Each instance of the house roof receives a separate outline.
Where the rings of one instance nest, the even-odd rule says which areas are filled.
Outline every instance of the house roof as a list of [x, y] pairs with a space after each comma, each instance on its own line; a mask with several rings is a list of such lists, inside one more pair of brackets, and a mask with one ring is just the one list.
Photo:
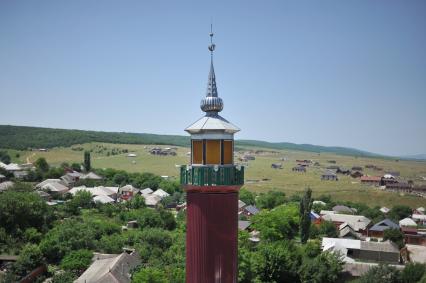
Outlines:
[[139, 192], [142, 194], [149, 194], [153, 193], [153, 190], [150, 188], [146, 188], [142, 190]]
[[390, 209], [386, 207], [382, 207], [381, 209], [380, 207], [380, 211], [383, 213], [387, 213], [391, 210]]
[[111, 197], [104, 195], [97, 195], [99, 196], [95, 196], [93, 199], [94, 202], [99, 202], [103, 204], [116, 202]]
[[5, 191], [13, 186], [15, 184], [11, 181], [6, 181], [1, 183], [0, 184], [0, 192]]
[[326, 206], [326, 203], [322, 201], [318, 200], [314, 200], [316, 201], [313, 201], [314, 206], [316, 204]]
[[381, 177], [377, 176], [363, 176], [359, 179], [362, 181], [380, 182], [381, 181]]
[[412, 219], [415, 220], [426, 221], [426, 215], [422, 214], [412, 214]]
[[124, 252], [119, 255], [107, 255], [104, 257], [101, 256], [100, 259], [95, 259], [91, 266], [73, 283], [84, 283], [88, 282], [95, 283], [118, 283], [116, 282], [125, 283], [131, 283], [131, 270], [141, 263], [140, 255], [135, 252], [131, 254]]
[[138, 189], [133, 186], [129, 184], [124, 186], [120, 188], [119, 187], [119, 192], [132, 192], [136, 193], [134, 192], [139, 192], [139, 189]]
[[349, 213], [353, 214], [354, 212], [354, 210], [353, 209], [343, 205], [337, 205], [333, 207], [332, 210], [336, 212], [343, 213], [341, 212], [345, 213]]
[[97, 180], [101, 180], [102, 178], [102, 177], [92, 172], [89, 172], [89, 173], [80, 177], [80, 179], [86, 179]]
[[389, 219], [385, 219], [381, 221], [372, 226], [369, 230], [372, 231], [383, 231], [387, 229], [399, 229], [399, 228], [398, 224], [395, 223]]
[[52, 183], [58, 183], [63, 181], [60, 179], [47, 179], [39, 183], [34, 187], [39, 188], [40, 188], [47, 184]]
[[22, 170], [22, 166], [21, 168], [18, 164], [14, 163], [7, 164], [0, 162], [0, 167], [6, 170], [7, 171], [18, 171]]
[[218, 131], [222, 131], [226, 133], [233, 134], [241, 130], [236, 126], [219, 115], [215, 114], [216, 115], [207, 115], [201, 118], [191, 125], [184, 130], [191, 134], [202, 133], [206, 131], [210, 131], [214, 130]]
[[244, 207], [245, 205], [246, 207], [246, 203], [242, 202], [244, 201], [238, 200], [238, 208], [240, 209]]
[[398, 255], [400, 251], [396, 245], [390, 241], [380, 242], [365, 241], [361, 241], [361, 246], [360, 244], [361, 250], [371, 251], [375, 251], [393, 253], [398, 253]]
[[153, 194], [154, 195], [156, 195], [160, 197], [161, 198], [167, 197], [171, 195], [170, 194], [161, 189], [157, 189]]
[[42, 186], [40, 189], [47, 191], [53, 192], [56, 193], [64, 193], [70, 190], [69, 189], [69, 188], [61, 183], [59, 182], [50, 182], [52, 183], [48, 183]]
[[416, 222], [413, 219], [409, 218], [405, 218], [399, 221], [399, 226], [417, 226]]
[[251, 214], [255, 215], [255, 214], [259, 213], [259, 209], [256, 207], [252, 205], [248, 205], [243, 209], [245, 210]]
[[239, 220], [238, 223], [238, 229], [244, 231], [242, 230], [246, 230], [251, 224], [251, 223], [252, 222], [248, 221]]
[[349, 224], [357, 233], [359, 230], [364, 230], [370, 223], [372, 221], [364, 216], [356, 215], [336, 214], [326, 214], [321, 217], [325, 220], [334, 222], [345, 223]]
[[145, 204], [148, 206], [155, 206], [161, 201], [161, 197], [157, 195], [151, 194], [147, 195], [142, 195], [142, 198], [143, 196], [145, 200]]

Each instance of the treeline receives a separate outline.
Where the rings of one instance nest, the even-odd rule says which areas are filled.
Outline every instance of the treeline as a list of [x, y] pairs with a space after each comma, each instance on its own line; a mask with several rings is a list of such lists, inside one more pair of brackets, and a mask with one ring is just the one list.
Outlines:
[[129, 133], [109, 132], [89, 131], [47, 128], [31, 127], [18, 126], [0, 125], [0, 148], [16, 149], [21, 150], [25, 150], [29, 148], [41, 148], [68, 147], [76, 144], [80, 144], [92, 142], [99, 142], [125, 144], [158, 144], [182, 146], [189, 146], [189, 138], [184, 136], [162, 135], [139, 133]]
[[[189, 137], [176, 135], [161, 135], [141, 133], [107, 132], [60, 129], [32, 127], [0, 125], [0, 148], [4, 148], [24, 150], [30, 148], [42, 148], [67, 147], [78, 144], [93, 142], [99, 142], [125, 144], [153, 144], [164, 145], [189, 146]], [[330, 147], [305, 144], [298, 144], [283, 142], [275, 143], [253, 140], [240, 140], [235, 142], [237, 146], [255, 146], [265, 148], [281, 150], [294, 150], [321, 153], [334, 153], [342, 155], [373, 157], [379, 157], [380, 155], [355, 149], [343, 147]]]

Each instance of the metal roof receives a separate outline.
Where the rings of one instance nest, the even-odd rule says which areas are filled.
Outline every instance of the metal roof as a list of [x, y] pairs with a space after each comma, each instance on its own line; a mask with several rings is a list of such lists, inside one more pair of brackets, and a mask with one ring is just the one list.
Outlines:
[[381, 221], [372, 226], [369, 230], [372, 231], [383, 231], [387, 229], [399, 229], [399, 228], [398, 224], [395, 223], [389, 219], [385, 219]]
[[240, 129], [216, 113], [208, 113], [204, 116], [191, 125], [184, 130], [191, 134], [201, 133], [211, 131], [221, 131], [227, 133], [233, 134], [241, 130]]

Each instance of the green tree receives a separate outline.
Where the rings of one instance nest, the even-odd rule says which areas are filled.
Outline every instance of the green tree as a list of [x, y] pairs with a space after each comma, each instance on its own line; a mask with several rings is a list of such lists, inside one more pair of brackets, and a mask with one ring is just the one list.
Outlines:
[[411, 208], [405, 205], [395, 205], [390, 211], [388, 214], [388, 217], [395, 221], [398, 221], [405, 218], [410, 216], [412, 213], [412, 212]]
[[92, 252], [88, 250], [83, 249], [81, 250], [73, 251], [71, 252], [63, 258], [60, 265], [62, 269], [72, 271], [79, 273], [83, 271], [90, 265], [93, 254]]
[[23, 276], [34, 269], [39, 266], [43, 263], [43, 257], [42, 253], [37, 245], [32, 244], [28, 244], [23, 247], [23, 248], [19, 255], [18, 259], [14, 265], [16, 274]]
[[34, 164], [37, 170], [41, 171], [41, 172], [45, 173], [49, 171], [49, 165], [46, 160], [45, 158], [41, 157], [37, 159]]
[[335, 238], [339, 236], [338, 230], [337, 229], [334, 223], [330, 221], [322, 221], [318, 228], [319, 235], [328, 237]]
[[90, 171], [91, 169], [91, 158], [90, 153], [89, 151], [85, 151], [84, 154], [84, 167], [86, 171]]
[[132, 282], [135, 283], [166, 283], [171, 282], [167, 279], [166, 275], [162, 269], [151, 267], [146, 267], [148, 268], [143, 268], [141, 269], [133, 275]]
[[77, 279], [77, 275], [74, 273], [70, 271], [64, 271], [66, 272], [61, 272], [55, 273], [53, 277], [52, 278], [52, 283], [72, 283]]
[[358, 282], [361, 283], [400, 283], [401, 281], [401, 273], [394, 267], [388, 265], [384, 265], [380, 265], [371, 267], [364, 275], [360, 277]]
[[38, 244], [42, 238], [42, 233], [41, 233], [36, 229], [32, 227], [27, 229], [26, 229], [24, 233], [24, 238], [26, 242], [29, 242], [34, 244]]
[[288, 204], [277, 207], [269, 212], [265, 210], [252, 217], [253, 228], [259, 231], [262, 238], [264, 240], [274, 241], [288, 239], [293, 239], [297, 234], [299, 227], [298, 225], [299, 221], [299, 212], [298, 205], [292, 204]]
[[414, 263], [409, 262], [411, 263], [406, 264], [404, 269], [403, 270], [401, 275], [402, 281], [402, 283], [416, 283], [420, 281], [425, 274], [426, 276], [426, 264]]
[[80, 209], [83, 208], [91, 208], [92, 206], [92, 196], [90, 192], [82, 190], [83, 191], [78, 191], [75, 195], [70, 201], [66, 202], [64, 208], [65, 212], [66, 212], [71, 215], [79, 215], [80, 213]]
[[8, 151], [0, 151], [0, 162], [2, 162], [6, 164], [10, 164], [11, 160], [11, 158], [7, 152]]
[[278, 241], [271, 243], [264, 242], [259, 245], [257, 250], [253, 253], [252, 260], [252, 271], [254, 275], [254, 282], [299, 282], [298, 269], [301, 262], [301, 256], [295, 245], [288, 241]]
[[37, 194], [26, 191], [14, 191], [19, 188], [17, 186], [7, 191], [0, 194], [0, 227], [3, 227], [8, 234], [13, 234], [19, 231], [23, 231], [31, 227], [41, 230], [47, 227], [53, 219], [52, 211], [42, 199]]
[[333, 283], [338, 281], [339, 275], [343, 269], [343, 262], [340, 257], [333, 253], [324, 252], [312, 259], [306, 258], [303, 262], [299, 271], [301, 282], [318, 283]]
[[308, 188], [300, 202], [299, 213], [300, 211], [300, 235], [302, 244], [306, 243], [309, 238], [310, 233], [309, 233], [311, 225], [311, 220], [310, 215], [312, 207], [312, 189]]
[[403, 247], [404, 247], [404, 235], [399, 229], [395, 229], [394, 228], [390, 229], [386, 229], [384, 232], [384, 236], [383, 239], [384, 241], [389, 240], [397, 244], [400, 249]]
[[239, 191], [239, 199], [248, 205], [253, 205], [255, 204], [255, 200], [256, 194], [247, 190], [247, 189], [244, 188]]
[[79, 172], [81, 172], [81, 165], [78, 163], [72, 163], [71, 166], [72, 170]]
[[285, 194], [283, 192], [275, 191], [270, 191], [266, 193], [261, 193], [256, 199], [256, 205], [260, 208], [271, 209], [276, 207], [286, 202]]

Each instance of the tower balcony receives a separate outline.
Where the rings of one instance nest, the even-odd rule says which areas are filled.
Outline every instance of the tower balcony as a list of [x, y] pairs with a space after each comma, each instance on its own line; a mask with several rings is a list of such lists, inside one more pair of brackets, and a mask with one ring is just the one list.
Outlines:
[[182, 185], [205, 186], [240, 186], [244, 184], [244, 166], [228, 165], [191, 165], [182, 165], [180, 168], [180, 181]]

